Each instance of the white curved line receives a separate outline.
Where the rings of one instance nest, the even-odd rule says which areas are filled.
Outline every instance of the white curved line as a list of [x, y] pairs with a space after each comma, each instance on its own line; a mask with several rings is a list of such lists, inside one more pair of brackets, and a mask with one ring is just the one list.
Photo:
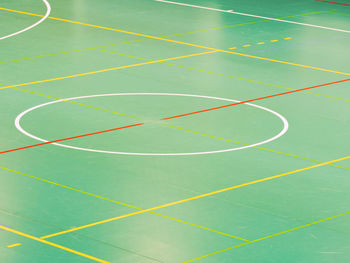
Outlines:
[[[78, 147], [57, 143], [51, 143], [54, 145], [62, 147], [91, 152], [105, 153], [110, 154], [130, 155], [149, 156], [177, 156], [198, 155], [220, 153], [233, 151], [245, 149], [261, 145], [275, 140], [284, 135], [287, 131], [289, 127], [288, 121], [285, 117], [278, 113], [270, 109], [254, 104], [248, 103], [244, 103], [246, 105], [261, 109], [271, 113], [279, 118], [283, 123], [283, 127], [281, 131], [276, 135], [266, 140], [253, 144], [245, 146], [234, 148], [212, 151], [200, 152], [178, 153], [147, 153], [125, 152], [120, 152], [100, 150]], [[57, 100], [41, 104], [30, 108], [24, 111], [17, 116], [15, 120], [15, 126], [19, 131], [27, 136], [39, 141], [44, 142], [49, 142], [46, 140], [38, 137], [26, 131], [21, 127], [20, 122], [23, 116], [30, 112], [34, 110], [51, 104], [63, 102], [65, 100], [72, 100], [88, 98], [96, 97], [113, 96], [153, 95], [164, 96], [179, 96], [192, 97], [213, 99], [232, 102], [241, 102], [236, 100], [217, 97], [197, 95], [187, 94], [165, 93], [114, 93], [112, 94], [101, 94], [68, 98], [60, 100]]]
[[8, 35], [3, 37], [0, 37], [0, 41], [1, 40], [17, 35], [29, 30], [37, 26], [45, 20], [47, 19], [50, 14], [51, 10], [51, 7], [47, 0], [43, 0], [43, 1], [46, 6], [47, 10], [45, 15], [38, 21], [30, 26], [19, 31]]

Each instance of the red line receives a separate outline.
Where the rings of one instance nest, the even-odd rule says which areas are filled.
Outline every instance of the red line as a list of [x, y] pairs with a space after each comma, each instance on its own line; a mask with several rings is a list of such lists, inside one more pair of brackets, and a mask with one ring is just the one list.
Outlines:
[[336, 2], [321, 0], [315, 0], [317, 1], [329, 3], [337, 4], [341, 5], [350, 6], [350, 4]]
[[[350, 81], [350, 79], [347, 79], [334, 82], [319, 85], [300, 89], [287, 92], [281, 93], [276, 94], [259, 98], [249, 100], [217, 107], [203, 110], [184, 114], [174, 116], [161, 119], [162, 120], [166, 120], [183, 117], [186, 116], [201, 113], [215, 110], [229, 107], [242, 104], [265, 99], [279, 96], [298, 92], [316, 88], [330, 85], [344, 82], [349, 81]], [[135, 124], [116, 128], [100, 131], [81, 135], [50, 141], [41, 143], [27, 146], [13, 149], [0, 152], [0, 154], [2, 154], [17, 151], [35, 147], [54, 143], [80, 138], [88, 136], [120, 130], [124, 129], [143, 125], [144, 123], [137, 123], [139, 124]]]
[[198, 111], [184, 114], [174, 116], [161, 119], [162, 120], [167, 120], [182, 117], [195, 114], [211, 111], [215, 110], [229, 107], [233, 106], [247, 103], [265, 99], [279, 96], [289, 94], [307, 90], [325, 86], [340, 83], [350, 81], [350, 79], [344, 79], [346, 80], [342, 80], [334, 82], [328, 83], [310, 87], [305, 88], [291, 91], [277, 94], [267, 96], [253, 99], [240, 102], [226, 105], [208, 109]]
[[21, 150], [35, 147], [50, 144], [65, 141], [78, 138], [104, 133], [119, 130], [134, 127], [139, 126], [145, 124], [143, 123], [140, 123], [136, 124], [120, 127], [107, 130], [100, 131], [87, 134], [80, 135], [51, 141], [41, 143], [27, 146], [13, 149], [0, 152], [0, 154], [2, 154], [17, 151]]

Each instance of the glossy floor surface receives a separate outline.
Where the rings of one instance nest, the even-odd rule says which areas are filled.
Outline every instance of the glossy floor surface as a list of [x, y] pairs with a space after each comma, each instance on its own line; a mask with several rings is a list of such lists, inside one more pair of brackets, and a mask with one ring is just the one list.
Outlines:
[[310, 0], [178, 0], [171, 1], [137, 0], [0, 0], [0, 263], [152, 262], [327, 263], [350, 263], [350, 2], [332, 3]]

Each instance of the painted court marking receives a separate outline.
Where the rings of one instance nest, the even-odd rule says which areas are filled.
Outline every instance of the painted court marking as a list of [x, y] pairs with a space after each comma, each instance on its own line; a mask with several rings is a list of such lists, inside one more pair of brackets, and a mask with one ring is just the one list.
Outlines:
[[[139, 36], [151, 39], [155, 39], [185, 45], [206, 49], [211, 50], [212, 53], [217, 52], [221, 52], [233, 54], [246, 57], [278, 63], [290, 65], [317, 70], [339, 74], [346, 75], [350, 75], [350, 73], [346, 73], [332, 70], [315, 67], [296, 63], [273, 59], [262, 57], [241, 53], [220, 49], [208, 47], [200, 45], [169, 39], [163, 37], [159, 37], [118, 29], [90, 24], [66, 19], [51, 17], [47, 17], [50, 19], [76, 24], [97, 28], [107, 30], [128, 34], [133, 35]], [[156, 61], [152, 62], [131, 65], [106, 69], [90, 72], [56, 78], [45, 80], [31, 82], [8, 86], [2, 87], [1, 89], [12, 87], [22, 86], [32, 84], [69, 78], [88, 75], [93, 74], [119, 69], [131, 67], [160, 62], [161, 61]], [[40, 15], [26, 12], [15, 10], [0, 8], [0, 9], [34, 16], [42, 16]], [[170, 58], [165, 60], [171, 60], [187, 57], [200, 55], [205, 54], [209, 54], [210, 52], [205, 52], [174, 58]]]
[[303, 23], [287, 20], [280, 19], [267, 17], [250, 14], [237, 12], [230, 10], [224, 10], [218, 9], [202, 6], [194, 5], [183, 3], [170, 1], [162, 0], [156, 0], [154, 1], [178, 5], [191, 7], [196, 8], [204, 9], [221, 12], [230, 13], [245, 16], [253, 17], [258, 18], [275, 21], [289, 23], [294, 24], [311, 27], [324, 29], [329, 30], [342, 32], [346, 33], [350, 33], [350, 31], [348, 30], [339, 29], [335, 28], [327, 27], [316, 25], [311, 24]]
[[272, 180], [289, 175], [294, 174], [312, 169], [324, 166], [333, 163], [345, 160], [350, 159], [350, 156], [346, 156], [341, 158], [325, 162], [319, 164], [288, 172], [264, 178], [234, 186], [199, 195], [173, 202], [138, 211], [107, 219], [99, 221], [85, 225], [73, 228], [45, 236], [40, 238], [44, 239], [69, 233], [95, 226], [125, 218], [132, 216], [149, 212], [168, 207], [195, 200], [211, 196], [232, 190], [244, 187], [258, 183]]
[[42, 23], [45, 20], [49, 17], [51, 11], [51, 7], [47, 0], [42, 0], [44, 3], [47, 9], [46, 14], [38, 21], [30, 26], [23, 29], [14, 33], [10, 34], [6, 36], [0, 37], [0, 40], [2, 40], [22, 33], [26, 31], [30, 30], [35, 27]]
[[41, 239], [37, 237], [26, 234], [17, 230], [0, 225], [0, 229], [5, 230], [12, 233], [31, 239], [37, 241], [66, 251], [95, 261], [103, 263], [108, 263], [107, 261], [99, 259], [95, 257], [79, 252], [63, 246], [57, 244], [52, 242]]
[[328, 1], [322, 0], [316, 0], [316, 1], [328, 3], [336, 4], [341, 5], [350, 6], [350, 4], [343, 3], [337, 2]]
[[[177, 118], [195, 114], [202, 113], [215, 110], [229, 107], [251, 102], [265, 99], [279, 96], [298, 92], [316, 88], [345, 82], [350, 81], [350, 79], [343, 80], [322, 84], [305, 88], [294, 90], [288, 92], [280, 93], [268, 96], [253, 99], [236, 103], [226, 105], [218, 107], [202, 110], [194, 112], [187, 113], [161, 119], [161, 120], [165, 120]], [[139, 123], [135, 124], [106, 130], [81, 135], [55, 140], [32, 145], [21, 147], [3, 151], [0, 152], [0, 154], [3, 154], [17, 151], [31, 148], [50, 144], [84, 137], [114, 131], [120, 130], [133, 127], [144, 125], [146, 123]]]
[[[245, 103], [246, 105], [261, 109], [265, 111], [269, 112], [278, 117], [283, 123], [283, 127], [281, 131], [276, 135], [268, 139], [254, 144], [233, 148], [221, 150], [201, 152], [181, 153], [145, 153], [125, 152], [109, 151], [78, 147], [63, 144], [55, 143], [51, 143], [53, 144], [62, 147], [85, 151], [102, 153], [113, 154], [131, 155], [154, 156], [174, 156], [195, 155], [210, 154], [227, 152], [232, 151], [241, 150], [253, 147], [267, 143], [275, 140], [284, 135], [287, 131], [289, 126], [287, 121], [285, 117], [278, 113], [268, 108], [253, 104]], [[241, 101], [216, 97], [186, 94], [162, 93], [115, 93], [113, 94], [102, 94], [69, 98], [63, 99], [41, 104], [28, 109], [18, 115], [15, 120], [15, 126], [19, 131], [27, 136], [39, 141], [44, 142], [50, 142], [46, 140], [36, 136], [30, 133], [23, 129], [20, 123], [22, 118], [27, 114], [35, 110], [52, 104], [59, 103], [65, 100], [73, 100], [91, 98], [97, 97], [116, 96], [173, 96], [177, 96], [190, 97], [212, 99], [216, 100], [233, 102], [237, 103], [241, 103]]]

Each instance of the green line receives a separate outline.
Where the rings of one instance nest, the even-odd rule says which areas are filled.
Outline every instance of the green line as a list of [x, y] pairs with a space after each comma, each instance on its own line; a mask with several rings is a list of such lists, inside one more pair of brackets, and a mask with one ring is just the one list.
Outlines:
[[[242, 145], [246, 146], [250, 145], [249, 144], [228, 139], [216, 136], [215, 136], [200, 132], [176, 126], [163, 123], [163, 124], [160, 125], [166, 126], [177, 129], [193, 133], [201, 135], [208, 137], [217, 139], [225, 141], [231, 142]], [[288, 156], [301, 159], [318, 163], [323, 163], [320, 161], [316, 160], [291, 154], [286, 153], [278, 151], [277, 151], [267, 148], [256, 146], [251, 147], [254, 148], [272, 152]], [[350, 168], [333, 164], [329, 164], [329, 165], [345, 169], [350, 170]]]
[[[130, 41], [116, 43], [103, 45], [87, 48], [79, 49], [68, 51], [58, 52], [49, 54], [41, 55], [30, 57], [19, 59], [9, 60], [0, 62], [0, 64], [7, 63], [16, 62], [33, 59], [42, 58], [56, 55], [67, 54], [76, 52], [85, 51], [91, 50], [96, 48], [100, 48], [113, 46], [125, 44], [134, 43], [153, 40], [154, 39], [150, 39], [146, 38], [148, 39], [142, 39]], [[194, 31], [182, 33], [173, 34], [161, 36], [162, 37], [168, 37], [184, 35], [200, 32], [222, 29], [240, 26], [247, 25], [255, 23], [266, 22], [271, 21], [269, 20], [259, 20], [259, 21], [230, 25], [222, 27], [213, 28]], [[284, 17], [278, 18], [280, 19], [293, 17], [304, 16], [314, 14], [325, 13], [330, 12], [332, 11], [321, 11], [319, 12], [315, 12], [303, 14], [295, 15]]]
[[[68, 186], [51, 181], [41, 178], [24, 173], [15, 170], [0, 166], [0, 169], [6, 170], [17, 174], [23, 175], [30, 178], [54, 185], [71, 190], [77, 192], [97, 198], [124, 206], [138, 210], [143, 210], [145, 209], [141, 208], [121, 202], [108, 198], [81, 190]], [[249, 240], [229, 234], [198, 225], [179, 219], [168, 216], [154, 212], [149, 212], [149, 213], [166, 218], [179, 222], [199, 228], [212, 232], [230, 237], [244, 241], [249, 241]]]
[[[78, 105], [94, 109], [115, 114], [122, 116], [137, 119], [141, 119], [138, 117], [134, 116], [125, 114], [118, 112], [105, 109], [89, 105], [74, 101], [63, 99], [48, 95], [40, 93], [27, 90], [15, 87], [9, 87], [12, 89], [18, 90], [20, 91], [29, 93], [53, 99], [67, 102]], [[0, 84], [0, 86], [5, 86], [1, 84]]]
[[[227, 77], [238, 79], [255, 83], [271, 86], [290, 90], [296, 90], [291, 88], [279, 85], [258, 81], [240, 77], [214, 72], [209, 71], [180, 65], [164, 62], [160, 62], [158, 63], [177, 67], [201, 72]], [[143, 58], [131, 55], [129, 55], [117, 52], [106, 50], [98, 48], [92, 48], [95, 50], [119, 55], [132, 58], [148, 61], [152, 61], [152, 59]], [[333, 96], [306, 91], [301, 92], [319, 96], [320, 96], [333, 99], [341, 100], [350, 102], [350, 99], [341, 98]]]
[[345, 215], [350, 214], [350, 212], [346, 212], [341, 214], [324, 219], [320, 220], [301, 226], [297, 227], [281, 232], [261, 238], [251, 241], [238, 245], [221, 250], [205, 255], [198, 257], [184, 262], [182, 263], [187, 263], [195, 261], [201, 259], [217, 254], [236, 248], [244, 246], [250, 244], [254, 243], [267, 239], [281, 235], [287, 233], [304, 228], [310, 226], [329, 220], [337, 218]]
[[337, 14], [345, 16], [350, 16], [350, 14], [341, 13], [337, 12], [329, 12], [332, 13]]

